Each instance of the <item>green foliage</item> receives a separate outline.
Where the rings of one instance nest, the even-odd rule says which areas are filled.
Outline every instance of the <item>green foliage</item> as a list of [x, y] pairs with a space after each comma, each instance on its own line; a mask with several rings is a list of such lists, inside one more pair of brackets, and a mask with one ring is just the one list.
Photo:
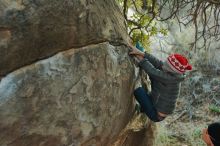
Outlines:
[[193, 137], [196, 138], [200, 138], [202, 133], [201, 129], [197, 128], [195, 129], [194, 129], [193, 133]]
[[[125, 11], [125, 15], [127, 15], [127, 22], [128, 32], [133, 41], [134, 45], [138, 40], [141, 43], [146, 50], [146, 51], [150, 51], [151, 50], [149, 46], [150, 46], [150, 37], [158, 34], [167, 35], [168, 30], [164, 28], [160, 28], [154, 20], [151, 12], [151, 16], [148, 12], [150, 11], [155, 11], [154, 12], [156, 16], [158, 10], [157, 9], [156, 10], [157, 6], [154, 10], [151, 10], [152, 4], [152, 0], [147, 0], [146, 6], [147, 8], [147, 10], [143, 10], [142, 8], [144, 4], [143, 1], [144, 0], [129, 0], [125, 1], [127, 2], [126, 8], [124, 8], [124, 0], [117, 0], [120, 5]], [[129, 18], [128, 15], [128, 10], [129, 12]], [[131, 11], [131, 15], [130, 13]]]
[[213, 104], [209, 106], [209, 110], [216, 113], [220, 113], [220, 107]]
[[134, 30], [131, 37], [132, 37], [132, 39], [134, 43], [134, 44], [139, 41], [143, 46], [147, 52], [148, 51], [151, 49], [149, 48], [150, 44], [149, 35], [146, 35], [143, 31], [138, 29], [139, 30]]
[[165, 36], [168, 34], [168, 30], [163, 28], [161, 28], [159, 32]]
[[140, 8], [141, 10], [141, 8], [143, 5], [143, 0], [135, 0], [134, 2], [139, 10]]

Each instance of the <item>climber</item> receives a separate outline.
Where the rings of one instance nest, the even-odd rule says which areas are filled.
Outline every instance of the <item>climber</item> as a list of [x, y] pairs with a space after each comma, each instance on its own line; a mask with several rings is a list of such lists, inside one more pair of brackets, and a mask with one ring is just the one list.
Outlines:
[[175, 107], [177, 97], [178, 97], [180, 87], [180, 83], [184, 80], [185, 76], [184, 74], [186, 70], [192, 70], [192, 66], [189, 64], [187, 59], [183, 56], [179, 54], [173, 54], [167, 57], [166, 61], [162, 62], [149, 53], [143, 52], [136, 48], [139, 46], [134, 47], [130, 42], [128, 47], [132, 50], [128, 53], [133, 56], [138, 63], [138, 66], [142, 69], [148, 74], [151, 81], [151, 91], [149, 94], [141, 85], [140, 80], [137, 81], [135, 86], [134, 95], [136, 99], [140, 105], [141, 111], [145, 113], [152, 121], [157, 122], [164, 120], [166, 116], [172, 113]]
[[220, 146], [220, 123], [218, 122], [214, 123], [213, 123], [208, 126], [208, 128], [204, 129], [203, 128], [202, 137], [203, 141], [208, 145], [206, 146]]

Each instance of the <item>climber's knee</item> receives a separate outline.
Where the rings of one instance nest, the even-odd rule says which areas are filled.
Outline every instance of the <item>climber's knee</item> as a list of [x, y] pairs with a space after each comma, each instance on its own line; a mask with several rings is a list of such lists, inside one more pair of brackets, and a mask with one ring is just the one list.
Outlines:
[[162, 116], [158, 113], [160, 112], [151, 112], [151, 114], [148, 114], [148, 117], [154, 122], [159, 122], [163, 121], [166, 117], [167, 116]]

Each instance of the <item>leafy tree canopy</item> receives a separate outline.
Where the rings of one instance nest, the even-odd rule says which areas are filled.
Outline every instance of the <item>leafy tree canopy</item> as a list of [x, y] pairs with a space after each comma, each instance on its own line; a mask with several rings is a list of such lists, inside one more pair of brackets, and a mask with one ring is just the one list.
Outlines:
[[[167, 32], [166, 28], [158, 28], [156, 24], [158, 22], [170, 20], [175, 18], [178, 21], [180, 29], [184, 26], [191, 24], [193, 24], [195, 28], [194, 42], [190, 45], [191, 49], [200, 49], [203, 48], [208, 49], [210, 44], [212, 40], [218, 41], [220, 38], [220, 26], [219, 21], [220, 15], [219, 17], [220, 11], [220, 0], [117, 0], [123, 10], [123, 14], [127, 25], [129, 34], [132, 38], [134, 42], [140, 41], [146, 49], [148, 47], [150, 42], [149, 40], [150, 36], [160, 33], [166, 36]], [[203, 45], [201, 48], [197, 48], [197, 41], [202, 39]]]

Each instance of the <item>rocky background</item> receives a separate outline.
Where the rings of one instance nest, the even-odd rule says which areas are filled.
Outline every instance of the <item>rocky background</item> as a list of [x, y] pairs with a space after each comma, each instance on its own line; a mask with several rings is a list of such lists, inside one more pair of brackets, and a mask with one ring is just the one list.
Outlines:
[[134, 112], [133, 87], [135, 78], [135, 74], [133, 62], [128, 55], [128, 49], [126, 45], [127, 32], [124, 24], [124, 20], [118, 7], [113, 0], [80, 0], [78, 1], [56, 0], [35, 1], [31, 0], [16, 1], [12, 0], [0, 0], [0, 113], [0, 146], [7, 146], [110, 146], [114, 144], [116, 146], [149, 146], [153, 144], [153, 135], [154, 127], [145, 117], [142, 121], [143, 124], [139, 128], [130, 126], [130, 123], [139, 117]]

